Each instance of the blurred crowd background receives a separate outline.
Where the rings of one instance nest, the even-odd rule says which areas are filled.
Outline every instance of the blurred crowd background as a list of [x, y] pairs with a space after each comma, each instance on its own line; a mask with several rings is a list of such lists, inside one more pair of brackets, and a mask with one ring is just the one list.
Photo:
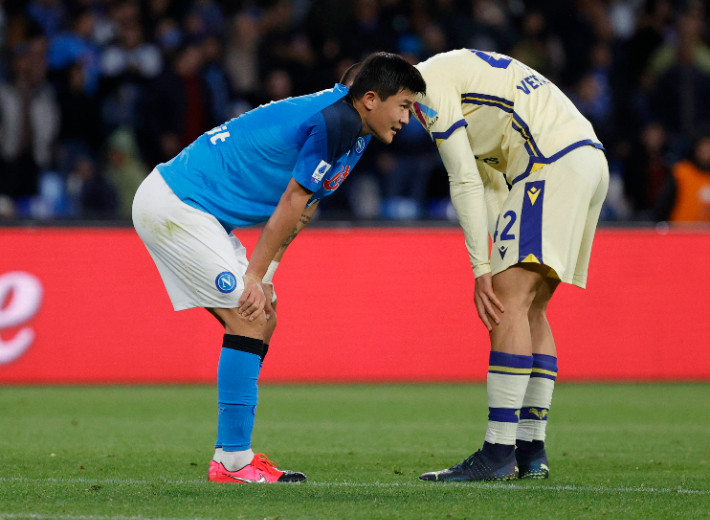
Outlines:
[[[523, 61], [560, 86], [593, 124], [606, 149], [613, 178], [602, 218], [607, 221], [710, 221], [710, 35], [708, 27], [709, 0], [273, 0], [269, 1], [211, 0], [5, 0], [0, 2], [0, 219], [129, 219], [133, 193], [155, 164], [170, 159], [204, 131], [257, 105], [332, 87], [346, 68], [375, 50], [395, 51], [415, 63], [445, 50], [465, 48], [502, 52]], [[387, 147], [374, 142], [344, 186], [322, 204], [320, 219], [454, 220], [455, 216], [448, 197], [448, 180], [433, 143], [415, 120]]]

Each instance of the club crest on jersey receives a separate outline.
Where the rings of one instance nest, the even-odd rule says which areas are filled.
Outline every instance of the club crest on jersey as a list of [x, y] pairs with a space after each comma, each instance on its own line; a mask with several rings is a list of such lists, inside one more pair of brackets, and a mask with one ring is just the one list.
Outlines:
[[350, 171], [350, 165], [346, 166], [347, 167], [342, 167], [335, 176], [330, 179], [325, 181], [323, 185], [327, 191], [332, 191], [336, 190], [349, 175]]
[[225, 293], [231, 293], [236, 289], [237, 285], [237, 281], [235, 276], [230, 272], [222, 272], [217, 276], [215, 281], [216, 287], [220, 292]]
[[359, 137], [356, 142], [355, 147], [355, 152], [358, 156], [360, 155], [364, 152], [366, 145], [365, 140], [363, 137]]
[[429, 130], [438, 119], [438, 114], [435, 110], [419, 102], [415, 102], [413, 107], [415, 114], [424, 127]]
[[322, 159], [313, 173], [312, 176], [312, 182], [320, 182], [328, 171], [330, 170], [331, 166], [330, 164], [323, 160]]

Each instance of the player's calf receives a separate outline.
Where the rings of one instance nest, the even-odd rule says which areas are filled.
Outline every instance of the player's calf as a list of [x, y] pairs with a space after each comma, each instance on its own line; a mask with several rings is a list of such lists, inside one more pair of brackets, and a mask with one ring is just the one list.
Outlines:
[[557, 357], [541, 354], [534, 354], [531, 375], [528, 383], [520, 412], [520, 421], [518, 426], [516, 444], [516, 457], [520, 471], [520, 479], [540, 479], [549, 477], [549, 466], [546, 454], [545, 445], [546, 428], [557, 371]]

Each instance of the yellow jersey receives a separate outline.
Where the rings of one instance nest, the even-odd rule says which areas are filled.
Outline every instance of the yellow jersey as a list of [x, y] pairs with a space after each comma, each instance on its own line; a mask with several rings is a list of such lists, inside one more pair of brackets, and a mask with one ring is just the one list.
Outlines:
[[[426, 94], [418, 95], [412, 110], [414, 116], [424, 127], [436, 143], [450, 178], [452, 200], [463, 228], [475, 276], [490, 272], [488, 253], [488, 234], [491, 216], [496, 215], [507, 194], [500, 187], [511, 186], [581, 146], [602, 147], [590, 123], [558, 87], [538, 73], [515, 59], [498, 53], [461, 49], [437, 55], [417, 65], [426, 83]], [[505, 177], [505, 182], [495, 178], [495, 172]]]

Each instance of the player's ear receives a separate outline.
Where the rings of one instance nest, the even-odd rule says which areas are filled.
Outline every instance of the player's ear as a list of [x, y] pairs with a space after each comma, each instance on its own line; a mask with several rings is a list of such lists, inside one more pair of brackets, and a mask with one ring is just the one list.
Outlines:
[[372, 91], [368, 91], [363, 95], [362, 100], [364, 106], [370, 111], [374, 109], [376, 99], [379, 100], [379, 97], [376, 92]]

